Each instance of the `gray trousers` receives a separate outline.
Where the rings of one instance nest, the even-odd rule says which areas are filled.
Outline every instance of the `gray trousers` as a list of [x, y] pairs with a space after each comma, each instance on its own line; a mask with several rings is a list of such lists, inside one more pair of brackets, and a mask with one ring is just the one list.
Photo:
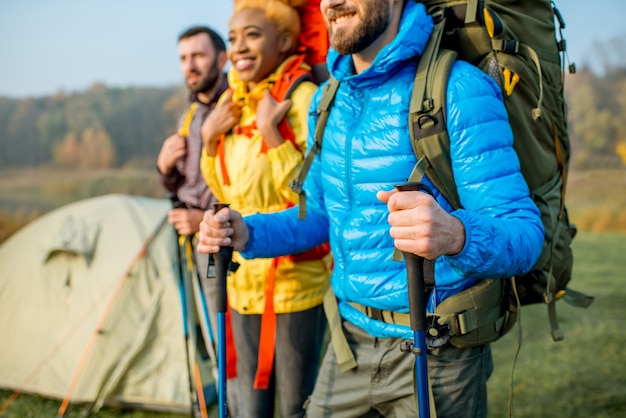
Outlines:
[[304, 403], [313, 390], [317, 374], [326, 324], [326, 320], [322, 305], [310, 309], [299, 312], [276, 315], [276, 339], [273, 369], [268, 389], [258, 390], [253, 388], [257, 368], [260, 333], [261, 315], [242, 315], [231, 309], [233, 335], [237, 353], [237, 393], [241, 401], [238, 407], [238, 418], [265, 418], [274, 416], [274, 407], [276, 396], [280, 418], [296, 418], [304, 416]]
[[[414, 377], [415, 354], [402, 352], [399, 347], [405, 340], [393, 338], [377, 339], [347, 321], [343, 321], [343, 330], [357, 361], [357, 367], [344, 373], [340, 372], [332, 345], [328, 346], [313, 393], [306, 404], [306, 418], [330, 417], [335, 418], [370, 417], [405, 418], [418, 416], [415, 394]], [[493, 369], [490, 347], [486, 345], [467, 349], [458, 349], [450, 345], [428, 351], [428, 372], [432, 387], [438, 418], [482, 418], [487, 416], [487, 399], [486, 382]]]

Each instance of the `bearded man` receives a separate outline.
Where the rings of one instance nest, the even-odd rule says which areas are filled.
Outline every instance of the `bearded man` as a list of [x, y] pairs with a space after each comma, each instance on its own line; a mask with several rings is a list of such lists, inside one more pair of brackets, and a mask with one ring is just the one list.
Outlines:
[[223, 68], [227, 61], [224, 41], [215, 31], [207, 27], [192, 27], [183, 32], [178, 39], [178, 47], [181, 70], [188, 88], [190, 105], [179, 119], [177, 132], [165, 139], [157, 159], [157, 167], [162, 184], [168, 192], [176, 194], [185, 207], [173, 209], [169, 214], [169, 222], [173, 224], [179, 235], [192, 235], [196, 233], [205, 209], [210, 208], [215, 199], [202, 178], [199, 167], [202, 148], [200, 129], [203, 122], [215, 106], [218, 98], [228, 87], [227, 80]]
[[[306, 417], [416, 417], [418, 413], [414, 382], [415, 355], [399, 350], [415, 337], [409, 325], [408, 285], [406, 265], [393, 259], [394, 248], [435, 262], [434, 289], [428, 297], [426, 311], [432, 318], [441, 303], [481, 283], [501, 283], [497, 279], [523, 274], [533, 267], [541, 251], [544, 236], [541, 219], [522, 175], [513, 145], [513, 137], [499, 88], [484, 72], [466, 62], [455, 62], [447, 86], [446, 111], [453, 173], [463, 208], [456, 211], [426, 175], [421, 181], [433, 194], [416, 191], [394, 192], [394, 186], [406, 182], [417, 163], [412, 147], [408, 124], [409, 106], [417, 65], [433, 29], [433, 20], [419, 0], [321, 0], [321, 10], [327, 24], [331, 47], [327, 59], [331, 80], [339, 82], [323, 133], [322, 149], [313, 161], [303, 186], [306, 197], [306, 207], [294, 207], [281, 212], [243, 216], [227, 207], [217, 213], [207, 212], [200, 227], [198, 252], [216, 253], [221, 245], [231, 245], [246, 258], [273, 257], [305, 250], [329, 240], [335, 261], [330, 284], [333, 292], [324, 302], [332, 339], [323, 360], [313, 392], [306, 405]], [[433, 339], [428, 348], [428, 371], [437, 417], [487, 417], [486, 383], [493, 367], [489, 343], [460, 348], [443, 339]], [[327, 83], [313, 97], [310, 109], [308, 149], [315, 143], [316, 111]], [[300, 220], [297, 212], [306, 209], [306, 219]]]
[[[165, 139], [157, 159], [157, 168], [161, 183], [172, 196], [176, 196], [174, 208], [169, 211], [168, 220], [174, 227], [179, 236], [188, 236], [192, 241], [193, 259], [196, 271], [200, 278], [209, 315], [212, 334], [217, 336], [217, 313], [216, 302], [217, 298], [215, 280], [207, 278], [208, 255], [195, 252], [195, 237], [204, 212], [216, 202], [216, 198], [206, 184], [200, 170], [200, 160], [202, 153], [201, 127], [205, 119], [214, 109], [220, 96], [228, 87], [227, 77], [223, 70], [227, 60], [225, 42], [215, 30], [204, 26], [192, 26], [178, 36], [178, 50], [181, 70], [189, 93], [189, 106], [179, 119], [176, 133]], [[228, 396], [232, 407], [231, 412], [236, 410], [236, 394], [234, 381], [228, 380]]]

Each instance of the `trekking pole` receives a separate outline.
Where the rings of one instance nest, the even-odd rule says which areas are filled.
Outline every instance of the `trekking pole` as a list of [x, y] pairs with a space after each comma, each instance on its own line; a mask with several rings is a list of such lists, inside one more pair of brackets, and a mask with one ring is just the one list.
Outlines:
[[[417, 402], [419, 413], [419, 418], [430, 418], [430, 404], [428, 384], [427, 354], [425, 336], [425, 332], [427, 328], [426, 313], [426, 307], [427, 301], [425, 289], [425, 278], [428, 273], [434, 281], [434, 263], [430, 260], [426, 260], [422, 257], [408, 252], [402, 252], [406, 264], [409, 304], [409, 313], [410, 323], [414, 336], [413, 343], [407, 342], [401, 347], [402, 351], [411, 352], [415, 355], [415, 377]], [[424, 191], [432, 195], [431, 191], [421, 183], [409, 183], [395, 186], [398, 191]]]
[[[188, 368], [190, 407], [190, 415], [193, 416], [195, 398], [194, 393], [194, 385], [192, 360], [189, 355], [190, 345], [190, 337], [188, 320], [189, 314], [187, 305], [189, 301], [187, 300], [184, 282], [181, 249], [180, 240], [180, 236], [176, 230], [176, 244], [177, 248], [176, 252], [177, 256], [179, 280], [179, 289], [181, 300], [181, 305], [183, 320], [183, 329], [185, 344], [185, 355]], [[180, 200], [175, 192], [167, 192], [167, 197], [170, 201], [174, 209], [183, 208], [185, 207], [184, 203]]]
[[[228, 416], [227, 400], [227, 380], [226, 347], [226, 323], [227, 301], [226, 282], [232, 257], [233, 246], [221, 246], [218, 253], [213, 254], [213, 259], [215, 271], [217, 295], [217, 302], [216, 304], [218, 325], [218, 412], [220, 418], [224, 418]], [[230, 205], [225, 203], [216, 203], [213, 205], [214, 213]]]

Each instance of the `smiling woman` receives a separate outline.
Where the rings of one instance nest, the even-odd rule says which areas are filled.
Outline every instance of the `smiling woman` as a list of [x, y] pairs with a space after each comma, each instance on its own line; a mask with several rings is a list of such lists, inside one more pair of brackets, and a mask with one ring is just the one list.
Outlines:
[[240, 80], [247, 83], [249, 90], [253, 90], [257, 83], [264, 79], [279, 66], [281, 62], [295, 50], [298, 30], [298, 26], [295, 27], [295, 33], [280, 29], [265, 17], [265, 10], [258, 8], [245, 8], [234, 14], [229, 23], [228, 40], [230, 44], [228, 56]]
[[[308, 107], [316, 86], [313, 82], [305, 46], [298, 43], [301, 23], [297, 7], [303, 7], [305, 0], [237, 0], [229, 24], [228, 39], [229, 43], [228, 54], [232, 67], [228, 75], [230, 90], [221, 97], [218, 106], [203, 124], [204, 152], [201, 163], [205, 180], [220, 202], [229, 202], [232, 208], [245, 214], [280, 211], [297, 203], [298, 195], [290, 189], [289, 184], [301, 167], [306, 146]], [[313, 388], [324, 333], [323, 298], [328, 285], [331, 257], [326, 244], [311, 251], [284, 257], [247, 260], [236, 252], [232, 258], [240, 267], [229, 276], [227, 286], [233, 333], [236, 350], [237, 397], [246, 400], [237, 406], [239, 414], [250, 417], [271, 417], [277, 409], [281, 416], [300, 417], [304, 415], [303, 404]]]

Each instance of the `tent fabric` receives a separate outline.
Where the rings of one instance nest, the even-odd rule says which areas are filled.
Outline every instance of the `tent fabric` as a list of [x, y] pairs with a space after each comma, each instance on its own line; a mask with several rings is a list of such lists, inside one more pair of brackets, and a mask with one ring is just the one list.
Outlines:
[[48, 251], [44, 262], [46, 262], [57, 253], [65, 252], [69, 252], [79, 256], [83, 256], [88, 264], [91, 262], [95, 248], [99, 231], [99, 226], [96, 222], [90, 224], [88, 220], [79, 219], [69, 214], [59, 229], [52, 246]]
[[[166, 218], [170, 205], [168, 200], [124, 195], [107, 195], [73, 203], [48, 213], [24, 227], [0, 246], [0, 382], [0, 388], [24, 391], [62, 400], [70, 392], [72, 402], [92, 402], [98, 408], [102, 404], [139, 406], [149, 409], [180, 411], [191, 409], [190, 388], [182, 310], [176, 234]], [[214, 383], [210, 372], [204, 374]], [[202, 363], [203, 371], [209, 366]]]

